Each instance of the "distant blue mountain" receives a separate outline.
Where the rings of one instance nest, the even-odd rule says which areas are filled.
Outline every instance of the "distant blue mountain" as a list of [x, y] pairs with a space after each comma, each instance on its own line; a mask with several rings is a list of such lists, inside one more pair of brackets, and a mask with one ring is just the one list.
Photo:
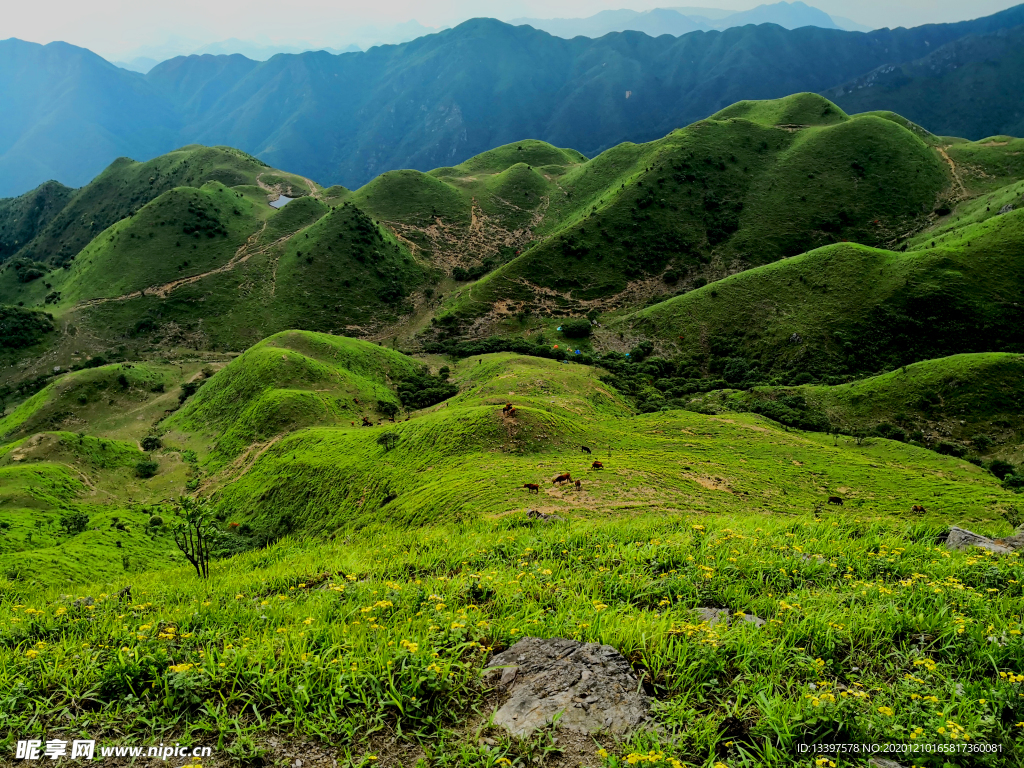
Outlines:
[[[724, 30], [653, 37], [634, 31], [565, 39], [534, 29], [481, 18], [407, 43], [340, 55], [318, 52], [281, 54], [261, 63], [237, 54], [179, 57], [159, 64], [145, 76], [118, 68], [89, 51], [60, 42], [44, 46], [15, 40], [0, 41], [0, 197], [20, 194], [51, 178], [75, 187], [84, 184], [120, 155], [145, 160], [185, 144], [231, 145], [272, 164], [329, 184], [358, 186], [384, 171], [399, 168], [428, 169], [456, 164], [491, 147], [530, 137], [593, 155], [622, 141], [649, 141], [743, 99], [775, 98], [801, 91], [821, 92], [887, 66], [918, 61], [951, 42], [973, 35], [982, 36], [1024, 25], [1024, 5], [988, 17], [968, 22], [862, 33], [808, 26], [788, 30], [777, 24], [745, 25]], [[1008, 108], [987, 110], [969, 124], [973, 138], [1004, 133], [1003, 116], [1019, 114], [1021, 90], [1008, 87], [993, 96]], [[941, 110], [924, 126], [936, 133], [948, 133]], [[885, 108], [907, 113], [896, 96]], [[911, 92], [891, 87], [892, 95]]]

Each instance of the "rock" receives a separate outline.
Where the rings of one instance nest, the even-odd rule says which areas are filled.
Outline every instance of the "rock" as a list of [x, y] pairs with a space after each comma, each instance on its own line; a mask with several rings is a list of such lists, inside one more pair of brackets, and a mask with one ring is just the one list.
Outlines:
[[706, 622], [711, 626], [723, 621], [729, 626], [734, 618], [753, 624], [757, 627], [763, 626], [766, 622], [762, 619], [752, 614], [743, 613], [742, 616], [736, 616], [735, 612], [725, 609], [701, 607], [694, 609], [700, 617], [702, 622]]
[[647, 719], [650, 703], [628, 661], [614, 647], [559, 638], [544, 639], [528, 637], [490, 659], [484, 680], [507, 693], [508, 697], [495, 714], [493, 722], [520, 738], [548, 725], [560, 714], [558, 727], [589, 734], [598, 732], [625, 735]]
[[1000, 215], [1008, 213], [1014, 210], [1013, 204], [1005, 204], [999, 211]]
[[962, 550], [972, 546], [980, 547], [999, 554], [1011, 553], [1011, 548], [998, 544], [993, 540], [956, 526], [951, 526], [945, 542], [948, 548], [956, 550]]

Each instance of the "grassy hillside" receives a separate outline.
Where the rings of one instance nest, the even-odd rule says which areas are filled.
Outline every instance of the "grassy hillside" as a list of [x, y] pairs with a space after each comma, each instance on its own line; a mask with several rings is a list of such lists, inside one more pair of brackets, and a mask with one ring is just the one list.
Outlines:
[[74, 194], [73, 190], [55, 181], [49, 181], [18, 197], [0, 200], [0, 262], [5, 261], [19, 251], [39, 233], [67, 204]]
[[623, 145], [567, 172], [558, 182], [564, 193], [553, 198], [544, 226], [552, 235], [450, 302], [454, 318], [486, 314], [495, 302], [511, 300], [518, 311], [584, 313], [589, 307], [616, 307], [629, 287], [657, 281], [646, 288], [647, 295], [673, 290], [832, 243], [851, 241], [872, 245], [893, 243], [930, 222], [929, 214], [950, 188], [949, 172], [942, 158], [921, 137], [896, 122], [872, 115], [848, 117], [826, 100], [808, 93], [773, 102], [745, 102], [645, 146]]
[[[463, 361], [452, 373], [462, 389], [457, 397], [387, 428], [398, 435], [397, 446], [389, 451], [375, 442], [381, 428], [317, 427], [294, 432], [262, 450], [239, 478], [221, 479], [210, 488], [217, 503], [259, 526], [275, 531], [329, 534], [338, 528], [386, 521], [417, 525], [507, 515], [526, 507], [584, 518], [629, 509], [633, 514], [664, 509], [805, 514], [830, 493], [840, 493], [865, 516], [880, 516], [905, 507], [910, 497], [927, 497], [939, 520], [953, 513], [983, 522], [1012, 497], [987, 470], [922, 449], [886, 440], [860, 447], [846, 438], [838, 444], [826, 435], [791, 432], [758, 416], [736, 415], [720, 418], [679, 411], [633, 416], [626, 401], [585, 366], [504, 354]], [[550, 479], [565, 470], [582, 479], [583, 492], [553, 486]], [[502, 416], [501, 405], [516, 403], [516, 418]], [[538, 482], [543, 490], [534, 498], [521, 485]], [[937, 473], [957, 480], [948, 486], [933, 485]], [[589, 469], [595, 457], [605, 463], [605, 470]], [[587, 445], [594, 453], [583, 454], [579, 445]]]
[[850, 244], [831, 246], [731, 277], [624, 317], [619, 329], [657, 340], [664, 355], [678, 356], [694, 377], [721, 374], [732, 359], [745, 362], [726, 378], [731, 384], [777, 377], [784, 383], [803, 372], [817, 378], [888, 370], [917, 361], [963, 352], [1021, 351], [1024, 340], [1020, 336], [1021, 308], [1005, 298], [1019, 294], [1024, 223], [1024, 212], [1016, 211], [977, 222], [968, 222], [933, 242], [929, 237], [902, 254]]
[[299, 178], [273, 170], [255, 158], [229, 147], [202, 147], [197, 145], [182, 148], [143, 163], [121, 157], [89, 183], [77, 191], [61, 212], [15, 255], [59, 266], [71, 261], [94, 238], [109, 227], [141, 210], [145, 205], [162, 194], [178, 187], [200, 187], [211, 181], [230, 187], [247, 184], [254, 185], [263, 174], [281, 176], [293, 186], [295, 194], [309, 193], [306, 184]]
[[392, 383], [416, 373], [418, 368], [414, 361], [396, 352], [360, 341], [321, 334], [290, 331], [274, 335], [246, 351], [205, 384], [185, 406], [161, 425], [162, 430], [188, 433], [190, 437], [207, 444], [218, 462], [232, 458], [252, 444], [262, 442], [299, 428], [318, 424], [361, 423], [363, 416], [381, 420], [381, 403], [401, 404], [391, 387]]
[[[976, 765], [996, 768], [1018, 752], [1021, 569], [1017, 558], [948, 551], [935, 543], [948, 522], [1004, 537], [1015, 497], [985, 470], [958, 459], [892, 440], [859, 441], [791, 430], [755, 414], [635, 413], [590, 367], [502, 353], [464, 360], [450, 372], [459, 394], [385, 427], [351, 427], [342, 419], [274, 424], [252, 417], [259, 407], [323, 399], [375, 396], [418, 362], [364, 342], [291, 331], [272, 337], [209, 378], [166, 424], [165, 442], [179, 441], [182, 461], [217, 471], [202, 482], [223, 546], [245, 550], [252, 530], [272, 543], [213, 562], [210, 581], [199, 581], [167, 538], [174, 513], [156, 501], [173, 493], [128, 476], [135, 447], [85, 435], [44, 433], [0, 448], [0, 621], [0, 682], [35, 709], [5, 703], [3, 714], [19, 734], [75, 728], [85, 720], [47, 697], [51, 687], [111, 704], [130, 695], [149, 716], [108, 706], [103, 721], [121, 739], [172, 738], [184, 744], [203, 743], [214, 724], [231, 759], [274, 761], [297, 749], [348, 765], [496, 765], [500, 758], [554, 768], [567, 763], [615, 768], [656, 750], [653, 764], [793, 765], [792, 744], [808, 738], [929, 739], [998, 743], [1005, 751]], [[555, 730], [517, 741], [486, 722], [496, 700], [479, 676], [489, 657], [525, 636], [564, 637], [611, 644], [630, 661], [655, 704], [649, 726], [626, 738], [573, 739]], [[1019, 382], [1020, 355], [910, 366], [911, 390], [982, 369]], [[253, 425], [290, 431], [229, 465], [185, 456], [212, 439], [263, 440]], [[692, 609], [710, 606], [756, 615], [765, 625], [703, 621]], [[899, 407], [902, 389], [882, 380], [857, 385], [886, 400], [878, 409]], [[72, 510], [86, 513], [84, 530], [68, 534], [60, 522]], [[527, 509], [558, 513], [563, 523], [532, 522]], [[581, 480], [581, 490], [550, 482], [565, 470]], [[376, 441], [385, 430], [399, 435], [390, 450]], [[242, 714], [257, 700], [263, 722]], [[840, 511], [823, 503], [837, 494], [846, 502]]]
[[914, 441], [956, 455], [990, 459], [997, 458], [1019, 463], [1024, 457], [1022, 411], [1024, 404], [1024, 356], [1005, 353], [963, 354], [910, 364], [899, 370], [837, 386], [807, 384], [788, 387], [754, 387], [748, 390], [723, 390], [685, 399], [687, 408], [716, 412], [736, 410], [757, 412], [790, 425], [828, 429]]
[[[101, 366], [65, 374], [20, 404], [0, 419], [0, 442], [28, 436], [38, 432], [88, 424], [90, 434], [114, 435], [132, 415], [140, 415], [148, 404], [171, 387], [178, 371], [165, 365], [143, 364], [118, 364]], [[140, 426], [143, 430], [151, 426], [153, 417], [151, 413], [149, 420]]]

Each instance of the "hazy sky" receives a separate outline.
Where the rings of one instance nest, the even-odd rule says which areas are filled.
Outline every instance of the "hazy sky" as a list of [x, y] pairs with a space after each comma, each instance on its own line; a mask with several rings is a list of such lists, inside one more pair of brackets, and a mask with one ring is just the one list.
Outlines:
[[[601, 10], [621, 8], [644, 10], [655, 7], [702, 6], [742, 10], [761, 4], [761, 0], [494, 0], [376, 0], [372, 2], [345, 0], [174, 0], [170, 2], [151, 0], [50, 0], [37, 2], [3, 0], [4, 9], [0, 19], [0, 39], [14, 37], [44, 43], [59, 39], [86, 47], [104, 55], [116, 55], [142, 45], [161, 42], [173, 35], [209, 42], [234, 37], [249, 39], [260, 37], [277, 42], [302, 40], [329, 46], [348, 29], [371, 24], [387, 24], [414, 19], [428, 26], [453, 25], [471, 17], [488, 16], [506, 20], [518, 17], [542, 18], [588, 16]], [[947, 22], [983, 16], [1017, 4], [1011, 0], [805, 0], [807, 4], [873, 27], [912, 26], [932, 22]]]

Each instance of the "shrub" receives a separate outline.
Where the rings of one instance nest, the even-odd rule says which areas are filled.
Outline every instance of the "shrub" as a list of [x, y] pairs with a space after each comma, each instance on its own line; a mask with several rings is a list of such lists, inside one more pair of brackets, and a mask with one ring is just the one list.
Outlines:
[[159, 437], [155, 436], [146, 436], [141, 442], [141, 446], [143, 450], [148, 452], [151, 451], [156, 450], [162, 447], [162, 443]]
[[399, 406], [393, 402], [389, 401], [377, 401], [377, 411], [383, 415], [392, 418], [399, 412]]
[[158, 466], [157, 462], [147, 459], [138, 462], [135, 467], [135, 473], [137, 477], [144, 479], [150, 478], [156, 475], [158, 470]]
[[396, 446], [400, 438], [398, 434], [393, 432], [385, 432], [378, 437], [376, 441], [378, 445], [380, 445], [384, 447], [386, 451], [389, 451]]
[[1019, 493], [1024, 492], [1024, 474], [1008, 474], [1003, 480], [1002, 486], [1006, 489]]
[[946, 442], [940, 442], [935, 446], [934, 450], [941, 454], [961, 458], [966, 454], [966, 449], [958, 445]]
[[150, 527], [159, 527], [163, 526], [164, 522], [161, 516], [157, 515], [150, 516], [149, 523], [148, 523]]
[[567, 338], [585, 338], [590, 336], [592, 329], [590, 321], [583, 319], [571, 320], [562, 324], [562, 334]]
[[84, 532], [88, 525], [89, 519], [86, 513], [79, 511], [70, 511], [61, 516], [59, 523], [61, 528], [69, 535], [72, 535]]
[[1005, 479], [1009, 475], [1014, 473], [1014, 465], [1007, 461], [999, 459], [996, 459], [988, 464], [988, 468], [991, 473], [1001, 480]]
[[181, 391], [179, 394], [179, 403], [183, 403], [197, 391], [205, 382], [205, 380], [201, 379], [184, 383], [181, 387]]

